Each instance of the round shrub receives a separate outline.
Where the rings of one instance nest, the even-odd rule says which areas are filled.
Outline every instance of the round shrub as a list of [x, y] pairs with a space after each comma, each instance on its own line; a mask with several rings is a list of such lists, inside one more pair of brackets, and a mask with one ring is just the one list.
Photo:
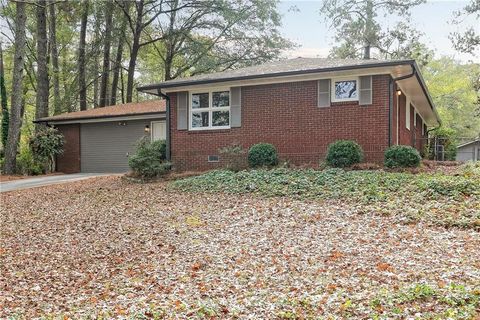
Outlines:
[[251, 146], [248, 152], [248, 162], [251, 167], [257, 167], [274, 166], [278, 164], [278, 156], [276, 148], [272, 144], [266, 143], [259, 143]]
[[420, 165], [421, 157], [418, 151], [414, 148], [410, 146], [397, 145], [389, 148], [385, 151], [384, 165], [389, 168], [415, 167], [417, 167]]
[[327, 164], [333, 167], [348, 167], [354, 164], [362, 162], [363, 156], [363, 151], [359, 144], [354, 141], [348, 140], [339, 140], [329, 145], [328, 147], [326, 160]]

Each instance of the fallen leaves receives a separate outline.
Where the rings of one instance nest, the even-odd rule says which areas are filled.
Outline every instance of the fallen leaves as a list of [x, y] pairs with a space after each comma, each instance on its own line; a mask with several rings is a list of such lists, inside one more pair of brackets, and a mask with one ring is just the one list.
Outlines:
[[[95, 318], [276, 318], [372, 318], [371, 314], [388, 315], [394, 311], [389, 304], [390, 299], [411, 299], [401, 311], [407, 318], [410, 308], [426, 312], [446, 312], [445, 304], [424, 287], [408, 290], [413, 284], [423, 282], [435, 284], [435, 292], [445, 292], [445, 299], [468, 298], [475, 297], [480, 277], [478, 253], [480, 234], [472, 229], [443, 228], [422, 223], [402, 225], [391, 215], [382, 216], [366, 212], [360, 215], [348, 204], [335, 201], [316, 202], [283, 198], [264, 199], [250, 195], [196, 194], [167, 190], [164, 184], [132, 184], [115, 177], [103, 177], [90, 180], [2, 194], [0, 241], [0, 319], [15, 315], [20, 318], [53, 317], [62, 319]], [[452, 282], [465, 285], [465, 293], [458, 288], [448, 291]], [[378, 295], [379, 303], [371, 303]]]

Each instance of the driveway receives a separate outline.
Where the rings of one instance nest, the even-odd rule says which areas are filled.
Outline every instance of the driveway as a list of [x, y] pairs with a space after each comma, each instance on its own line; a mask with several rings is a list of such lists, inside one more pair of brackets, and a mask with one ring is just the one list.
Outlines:
[[0, 192], [5, 192], [18, 190], [37, 187], [55, 184], [67, 183], [86, 179], [101, 176], [113, 175], [106, 173], [78, 173], [76, 174], [71, 174], [57, 175], [41, 177], [22, 179], [12, 181], [2, 182], [0, 184]]

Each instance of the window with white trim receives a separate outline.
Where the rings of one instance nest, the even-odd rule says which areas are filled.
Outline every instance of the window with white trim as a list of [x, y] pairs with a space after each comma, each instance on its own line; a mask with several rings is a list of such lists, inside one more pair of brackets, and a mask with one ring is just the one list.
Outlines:
[[357, 77], [352, 78], [336, 78], [332, 79], [331, 83], [332, 89], [331, 87], [332, 96], [331, 98], [332, 102], [354, 101], [358, 101], [359, 92], [358, 87], [359, 82]]
[[410, 111], [410, 98], [407, 97], [406, 100], [406, 113], [405, 117], [406, 123], [406, 127], [409, 131], [410, 129]]
[[230, 90], [228, 89], [219, 90], [192, 92], [190, 94], [190, 130], [213, 129], [223, 129], [230, 128]]

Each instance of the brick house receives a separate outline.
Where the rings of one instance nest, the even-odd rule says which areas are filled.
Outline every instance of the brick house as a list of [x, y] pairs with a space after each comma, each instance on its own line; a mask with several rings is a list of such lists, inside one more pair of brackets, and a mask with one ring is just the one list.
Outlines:
[[328, 144], [340, 139], [356, 140], [363, 147], [366, 162], [382, 162], [385, 149], [389, 146], [398, 144], [409, 145], [421, 150], [428, 128], [440, 125], [440, 120], [415, 60], [346, 60], [311, 58], [297, 58], [234, 70], [171, 80], [138, 88], [138, 90], [165, 98], [167, 102], [166, 109], [166, 133], [168, 154], [177, 170], [205, 170], [223, 166], [225, 161], [219, 153], [219, 149], [235, 143], [247, 148], [256, 143], [267, 142], [275, 145], [281, 158], [297, 165], [306, 164], [314, 166], [324, 159]]

